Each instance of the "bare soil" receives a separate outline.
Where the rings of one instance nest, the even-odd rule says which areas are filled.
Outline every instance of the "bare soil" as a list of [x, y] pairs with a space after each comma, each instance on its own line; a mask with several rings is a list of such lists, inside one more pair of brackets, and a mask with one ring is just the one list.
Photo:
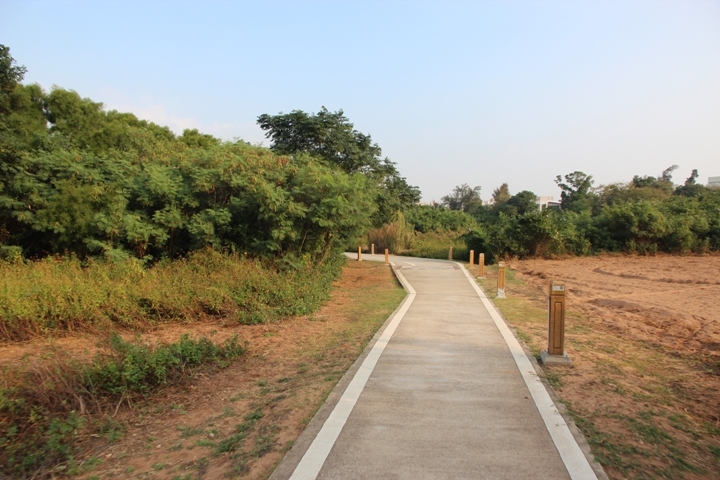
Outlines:
[[[278, 323], [254, 326], [230, 325], [213, 322], [197, 324], [165, 326], [156, 331], [140, 335], [140, 341], [151, 343], [160, 341], [173, 342], [186, 332], [195, 337], [206, 336], [218, 342], [235, 334], [249, 342], [249, 352], [226, 369], [213, 374], [200, 374], [184, 386], [166, 389], [131, 408], [120, 409], [115, 418], [120, 424], [120, 440], [108, 441], [110, 434], [88, 439], [82, 478], [149, 478], [166, 479], [267, 478], [302, 431], [337, 382], [362, 351], [376, 330], [406, 295], [388, 267], [368, 262], [349, 262], [335, 288], [331, 301], [317, 313], [308, 317], [290, 318]], [[98, 351], [98, 336], [84, 335], [53, 340], [39, 340], [18, 344], [0, 344], [0, 368], [22, 368], [60, 352], [80, 360], [89, 360]]]
[[[508, 319], [535, 354], [547, 347], [547, 298], [550, 281], [565, 282], [567, 294], [566, 351], [573, 361], [572, 367], [543, 367], [548, 379], [575, 415], [594, 452], [612, 478], [720, 478], [720, 256], [658, 256], [650, 257], [605, 255], [561, 260], [530, 260], [509, 262], [508, 300], [495, 300]], [[494, 281], [492, 269], [485, 285], [490, 291]]]

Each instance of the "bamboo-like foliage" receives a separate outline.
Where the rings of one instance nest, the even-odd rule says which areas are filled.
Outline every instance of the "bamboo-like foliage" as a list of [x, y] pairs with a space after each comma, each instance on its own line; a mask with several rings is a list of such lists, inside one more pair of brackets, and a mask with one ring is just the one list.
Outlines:
[[394, 254], [399, 254], [411, 249], [413, 238], [413, 226], [407, 221], [402, 213], [398, 212], [394, 221], [379, 228], [371, 230], [368, 234], [368, 244], [375, 244], [377, 250], [380, 251], [387, 249]]

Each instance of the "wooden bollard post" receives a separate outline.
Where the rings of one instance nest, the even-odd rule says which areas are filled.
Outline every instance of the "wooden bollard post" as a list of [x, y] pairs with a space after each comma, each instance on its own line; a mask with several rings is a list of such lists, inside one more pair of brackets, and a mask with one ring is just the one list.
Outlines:
[[477, 276], [480, 278], [484, 278], [484, 272], [485, 258], [484, 253], [480, 253], [478, 256], [479, 275]]
[[449, 248], [448, 259], [451, 260], [453, 259], [453, 247], [451, 247]]
[[375, 243], [371, 244], [371, 254], [374, 255], [375, 253], [375, 246], [374, 244]]
[[505, 270], [506, 268], [504, 262], [499, 262], [497, 270], [497, 293], [496, 298], [506, 298], [505, 291]]
[[541, 362], [545, 364], [557, 364], [568, 365], [572, 363], [564, 350], [565, 313], [566, 309], [565, 284], [558, 282], [552, 282], [550, 286], [548, 305], [548, 349], [541, 352]]
[[474, 250], [470, 250], [469, 259], [469, 265], [471, 268], [474, 264]]
[[389, 250], [387, 249], [385, 249], [385, 264], [388, 265], [389, 265]]
[[357, 261], [362, 261], [362, 253], [360, 245], [359, 247], [358, 245], [357, 258], [358, 256]]

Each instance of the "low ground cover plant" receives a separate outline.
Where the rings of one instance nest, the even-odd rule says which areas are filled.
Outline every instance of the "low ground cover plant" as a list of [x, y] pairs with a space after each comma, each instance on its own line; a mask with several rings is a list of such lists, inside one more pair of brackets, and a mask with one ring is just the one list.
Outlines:
[[60, 467], [71, 472], [79, 468], [75, 457], [80, 451], [80, 445], [91, 435], [108, 434], [123, 427], [112, 419], [122, 403], [130, 404], [139, 397], [146, 397], [166, 386], [181, 383], [192, 377], [201, 368], [223, 368], [247, 351], [247, 345], [240, 343], [236, 335], [217, 345], [207, 338], [194, 339], [184, 334], [177, 342], [152, 346], [125, 340], [116, 333], [108, 338], [106, 348], [89, 363], [80, 363], [57, 353], [40, 364], [6, 373], [7, 377], [0, 389], [0, 473], [19, 478]]

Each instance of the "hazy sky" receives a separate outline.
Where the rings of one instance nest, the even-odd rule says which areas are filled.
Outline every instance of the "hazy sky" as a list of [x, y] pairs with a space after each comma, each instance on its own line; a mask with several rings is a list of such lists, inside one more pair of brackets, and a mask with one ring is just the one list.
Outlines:
[[255, 122], [259, 114], [342, 109], [358, 131], [371, 135], [410, 183], [421, 187], [424, 200], [438, 200], [462, 182], [483, 187], [481, 197], [488, 198], [494, 188], [507, 181], [512, 194], [522, 190], [558, 197], [554, 176], [580, 170], [595, 177], [596, 185], [629, 181], [634, 174], [658, 176], [664, 168], [677, 163], [674, 181], [680, 184], [696, 167], [704, 184], [709, 176], [720, 176], [720, 1], [406, 1], [234, 1], [52, 2], [0, 0], [0, 43], [10, 46], [12, 56], [29, 70], [24, 81], [76, 90], [80, 95], [172, 128], [177, 133], [189, 127], [227, 139], [238, 137], [251, 142], [269, 144]]

